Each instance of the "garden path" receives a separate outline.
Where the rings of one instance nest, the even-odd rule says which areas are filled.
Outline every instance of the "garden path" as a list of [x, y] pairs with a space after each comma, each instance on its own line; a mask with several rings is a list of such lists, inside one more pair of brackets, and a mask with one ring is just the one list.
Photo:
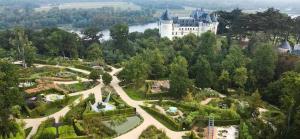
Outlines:
[[[33, 127], [26, 139], [30, 139], [30, 137], [34, 135], [37, 131], [39, 126], [41, 123], [49, 118], [54, 118], [56, 122], [58, 122], [60, 117], [61, 117], [65, 116], [70, 109], [70, 104], [59, 111], [53, 114], [46, 117], [29, 119], [23, 119], [23, 120], [25, 123], [25, 128]], [[68, 95], [72, 96], [81, 95], [82, 95], [82, 98], [79, 98], [72, 103], [75, 105], [77, 105], [80, 101], [82, 99], [86, 99], [90, 94], [94, 94], [97, 101], [98, 100], [102, 100], [101, 89], [103, 86], [103, 84], [101, 82], [100, 84], [91, 89], [74, 93]], [[85, 74], [89, 74], [89, 72], [80, 69], [70, 68], [72, 70], [81, 72]], [[54, 65], [44, 65], [36, 64], [36, 66], [41, 67], [48, 66], [52, 66]], [[65, 82], [58, 82], [63, 84], [67, 84], [71, 83], [67, 81]], [[65, 67], [59, 66], [55, 66], [56, 67], [60, 67], [64, 68]], [[77, 82], [72, 82], [75, 83]]]
[[182, 137], [186, 132], [179, 132], [173, 131], [169, 129], [162, 124], [145, 111], [139, 106], [142, 104], [142, 101], [136, 101], [131, 99], [119, 85], [119, 79], [114, 75], [117, 73], [121, 71], [123, 69], [117, 69], [113, 67], [110, 68], [112, 68], [112, 72], [110, 73], [113, 77], [113, 79], [111, 83], [111, 85], [125, 102], [129, 105], [136, 108], [137, 113], [143, 117], [144, 121], [141, 125], [130, 131], [116, 138], [117, 139], [138, 139], [138, 138], [140, 135], [148, 126], [153, 125], [162, 130], [167, 134], [167, 136], [173, 139], [181, 139]]
[[[161, 129], [166, 132], [167, 136], [173, 139], [181, 139], [184, 134], [186, 133], [185, 131], [179, 132], [173, 131], [169, 129], [162, 124], [145, 111], [138, 105], [143, 105], [143, 101], [136, 101], [131, 99], [119, 85], [119, 79], [114, 75], [117, 73], [121, 71], [123, 69], [117, 69], [111, 66], [112, 70], [113, 71], [109, 73], [113, 76], [113, 79], [111, 83], [111, 85], [125, 102], [129, 105], [136, 108], [137, 113], [143, 117], [144, 121], [143, 123], [134, 129], [116, 138], [119, 139], [138, 139], [139, 136], [148, 126], [153, 125], [160, 129]], [[26, 125], [25, 128], [32, 127], [33, 127], [27, 138], [28, 139], [37, 132], [39, 125], [48, 118], [55, 118], [56, 121], [58, 121], [60, 117], [64, 116], [70, 109], [69, 106], [67, 106], [58, 112], [46, 117], [41, 118], [29, 119], [23, 119]], [[84, 91], [70, 94], [70, 96], [78, 95], [81, 94], [83, 95], [83, 99], [87, 98], [90, 94], [94, 93], [96, 98], [98, 98], [98, 100], [96, 101], [102, 100], [101, 93], [101, 89], [104, 85], [102, 83], [91, 89]], [[60, 66], [35, 64], [35, 66], [40, 67], [49, 66], [63, 68], [67, 68], [71, 70], [77, 71], [85, 74], [89, 74], [90, 72], [85, 70], [69, 67]], [[80, 98], [74, 102], [75, 105], [79, 103]]]

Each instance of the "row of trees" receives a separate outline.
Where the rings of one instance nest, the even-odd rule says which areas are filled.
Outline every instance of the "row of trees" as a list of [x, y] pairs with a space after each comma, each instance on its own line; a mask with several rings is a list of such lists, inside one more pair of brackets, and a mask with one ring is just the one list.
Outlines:
[[284, 39], [292, 41], [294, 40], [298, 44], [300, 41], [300, 18], [298, 17], [293, 19], [289, 16], [280, 12], [278, 9], [270, 8], [263, 12], [252, 13], [254, 14], [243, 13], [241, 9], [236, 9], [230, 12], [222, 11], [218, 11], [220, 25], [219, 23], [218, 33], [222, 34], [226, 33], [230, 36], [233, 36], [238, 38], [249, 37], [254, 33], [258, 33], [258, 32], [266, 34], [268, 40], [269, 40], [275, 44]]
[[7, 7], [7, 8], [0, 9], [0, 30], [8, 28], [12, 28], [18, 26], [20, 26], [32, 29], [41, 29], [49, 27], [65, 26], [70, 25], [73, 27], [78, 28], [95, 27], [103, 29], [108, 28], [117, 23], [139, 24], [152, 22], [156, 20], [153, 16], [154, 12], [155, 11], [149, 10], [130, 11], [116, 10], [114, 8], [110, 8], [88, 9], [62, 9], [54, 8], [48, 11], [36, 11], [32, 8], [18, 8], [16, 9]]

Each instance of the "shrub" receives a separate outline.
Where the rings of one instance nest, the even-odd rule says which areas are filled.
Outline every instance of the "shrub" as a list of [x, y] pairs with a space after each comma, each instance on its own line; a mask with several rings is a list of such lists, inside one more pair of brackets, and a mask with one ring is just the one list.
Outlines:
[[102, 77], [103, 81], [105, 85], [109, 85], [110, 84], [112, 80], [112, 76], [110, 74], [106, 73], [104, 73]]
[[89, 79], [93, 79], [91, 80], [96, 81], [98, 79], [100, 79], [100, 75], [99, 71], [95, 70], [93, 70], [89, 75]]
[[74, 128], [74, 129], [77, 135], [86, 135], [86, 133], [80, 122], [79, 122], [76, 120], [74, 120], [74, 126], [73, 124]]
[[140, 136], [139, 135], [139, 139], [169, 139], [165, 133], [165, 132], [162, 131], [156, 128], [156, 127], [152, 125], [150, 126], [142, 132]]
[[72, 137], [76, 137], [77, 136], [73, 127], [74, 126], [67, 125], [63, 125], [65, 126], [60, 126], [58, 130], [59, 134], [59, 138]]

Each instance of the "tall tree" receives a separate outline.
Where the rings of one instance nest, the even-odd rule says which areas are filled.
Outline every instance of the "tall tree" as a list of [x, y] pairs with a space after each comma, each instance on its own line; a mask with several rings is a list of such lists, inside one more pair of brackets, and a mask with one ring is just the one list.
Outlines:
[[186, 93], [188, 88], [191, 84], [191, 82], [188, 77], [187, 62], [185, 58], [180, 56], [177, 56], [174, 60], [171, 65], [170, 83], [170, 88], [169, 92], [173, 94], [174, 94], [175, 97], [181, 97], [185, 96]]
[[207, 88], [212, 87], [213, 83], [213, 78], [214, 74], [212, 70], [211, 69], [210, 63], [208, 61], [205, 57], [200, 56], [196, 64], [192, 66], [191, 70], [195, 75], [195, 85], [198, 87], [203, 88]]
[[218, 79], [218, 84], [221, 89], [221, 90], [226, 92], [229, 86], [231, 81], [230, 76], [228, 71], [225, 70], [224, 69]]
[[272, 45], [268, 44], [260, 44], [260, 45], [257, 49], [254, 54], [253, 59], [251, 63], [253, 71], [257, 81], [259, 87], [263, 87], [267, 85], [273, 78], [275, 73], [275, 69], [277, 60], [277, 54]]
[[18, 86], [18, 74], [15, 66], [6, 62], [0, 61], [0, 136], [7, 136], [11, 133], [15, 134], [18, 130], [14, 119], [11, 119], [12, 112], [12, 108], [16, 106], [23, 106], [24, 104], [24, 99], [22, 93], [19, 91]]
[[235, 84], [242, 88], [244, 88], [245, 83], [246, 83], [248, 78], [247, 73], [247, 69], [245, 67], [241, 67], [236, 69], [233, 77], [233, 82], [234, 80]]
[[229, 50], [228, 56], [227, 54], [225, 58], [222, 62], [222, 65], [224, 69], [228, 71], [231, 74], [229, 75], [233, 75], [233, 74], [235, 70], [236, 69], [240, 67], [245, 67], [249, 60], [243, 53], [240, 47], [238, 46], [232, 46]]
[[110, 28], [110, 35], [114, 44], [115, 48], [118, 49], [122, 50], [123, 52], [128, 53], [130, 52], [129, 47], [129, 29], [127, 24], [117, 24]]
[[86, 28], [82, 33], [84, 35], [84, 39], [87, 43], [88, 46], [92, 44], [93, 43], [99, 43], [99, 40], [104, 36], [102, 35], [104, 34], [100, 33], [100, 29], [93, 27], [88, 27], [90, 28]]
[[87, 59], [92, 61], [96, 61], [98, 64], [102, 64], [104, 63], [103, 54], [101, 47], [98, 43], [94, 43], [89, 47], [88, 48], [86, 54]]
[[17, 52], [18, 56], [22, 61], [23, 68], [24, 67], [31, 66], [35, 57], [36, 52], [36, 48], [34, 47], [33, 46], [31, 41], [29, 41], [28, 37], [25, 33], [25, 30], [21, 28], [16, 28], [14, 31], [14, 37], [12, 38], [10, 38], [10, 42], [15, 48]]

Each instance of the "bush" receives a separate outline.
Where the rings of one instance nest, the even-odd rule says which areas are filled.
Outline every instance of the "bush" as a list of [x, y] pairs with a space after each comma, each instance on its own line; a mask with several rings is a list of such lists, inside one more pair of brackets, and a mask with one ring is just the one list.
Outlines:
[[139, 139], [169, 139], [169, 136], [168, 138], [165, 132], [160, 130], [155, 127], [155, 126], [152, 125], [150, 126], [142, 132], [140, 136], [139, 135]]
[[63, 125], [65, 126], [60, 126], [58, 130], [59, 134], [59, 138], [74, 137], [76, 137], [77, 136], [73, 127], [74, 126], [67, 125]]
[[112, 80], [112, 76], [110, 74], [106, 73], [104, 73], [102, 77], [103, 81], [103, 82], [105, 85], [109, 85], [110, 84]]
[[74, 128], [74, 129], [77, 135], [86, 135], [86, 133], [84, 129], [81, 124], [82, 123], [80, 123], [76, 120], [74, 120], [74, 126], [73, 124]]
[[85, 70], [90, 71], [95, 70], [93, 68], [88, 66], [76, 64], [76, 65], [73, 66], [76, 68]]
[[166, 125], [168, 127], [172, 129], [173, 130], [179, 130], [183, 129], [180, 127], [182, 127], [180, 123], [179, 125], [176, 121], [161, 113], [155, 109], [149, 107], [141, 106], [142, 108], [150, 114], [157, 119], [158, 117], [160, 119], [158, 119], [161, 123], [162, 121], [166, 122], [164, 123], [169, 125]]
[[90, 72], [89, 77], [89, 79], [92, 79], [93, 81], [97, 81], [95, 80], [100, 79], [100, 72], [96, 70], [92, 70], [94, 71]]

